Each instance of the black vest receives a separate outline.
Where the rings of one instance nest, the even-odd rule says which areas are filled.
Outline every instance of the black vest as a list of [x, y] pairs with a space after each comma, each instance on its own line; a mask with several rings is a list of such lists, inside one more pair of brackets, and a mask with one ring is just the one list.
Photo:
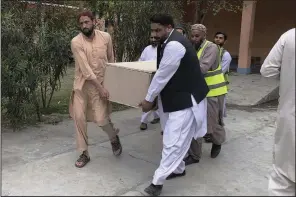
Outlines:
[[161, 46], [157, 47], [157, 70], [159, 67], [159, 65], [162, 58], [164, 49], [166, 45], [171, 41], [177, 41], [185, 47], [186, 51], [184, 56], [181, 60], [179, 67], [175, 73], [163, 89], [160, 94], [164, 112], [173, 112], [181, 110], [192, 107], [193, 105], [191, 98], [192, 94], [198, 104], [204, 99], [209, 91], [209, 89], [202, 74], [196, 52], [193, 46], [189, 40], [179, 33], [174, 30], [168, 39], [166, 43]]

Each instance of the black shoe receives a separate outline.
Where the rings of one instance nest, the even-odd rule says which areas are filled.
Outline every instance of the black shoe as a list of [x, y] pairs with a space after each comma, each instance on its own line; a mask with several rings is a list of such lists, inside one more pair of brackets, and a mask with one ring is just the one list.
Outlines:
[[212, 145], [211, 154], [211, 158], [216, 158], [219, 154], [221, 150], [221, 145], [217, 145], [213, 143]]
[[161, 193], [163, 186], [164, 185], [159, 185], [149, 184], [151, 185], [144, 190], [144, 191], [150, 195], [153, 196], [159, 196]]
[[118, 135], [116, 135], [116, 140], [112, 142], [111, 143], [113, 153], [115, 156], [119, 156], [122, 152], [122, 146]]
[[194, 159], [193, 157], [189, 155], [189, 156], [184, 159], [183, 161], [185, 162], [185, 166], [196, 163], [199, 163], [199, 160]]
[[163, 135], [163, 131], [161, 131], [161, 135]]
[[212, 143], [212, 139], [210, 134], [207, 134], [203, 137], [206, 143]]
[[160, 118], [156, 118], [150, 122], [152, 123], [150, 124], [156, 124], [160, 122]]
[[142, 130], [146, 130], [147, 128], [147, 124], [145, 123], [141, 123], [140, 128]]
[[205, 134], [203, 137], [203, 138], [207, 138], [210, 137], [210, 134]]
[[172, 173], [165, 179], [167, 180], [179, 177], [185, 176], [186, 175], [186, 171], [184, 169], [183, 173], [179, 174]]
[[210, 136], [209, 138], [205, 138], [205, 142], [208, 143], [212, 143], [212, 140]]

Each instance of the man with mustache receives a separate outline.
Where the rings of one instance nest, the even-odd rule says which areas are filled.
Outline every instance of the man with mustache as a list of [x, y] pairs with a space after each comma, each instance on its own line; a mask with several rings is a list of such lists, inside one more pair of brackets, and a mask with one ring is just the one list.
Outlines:
[[[205, 77], [205, 79], [210, 90], [207, 96], [207, 132], [210, 136], [212, 141], [211, 157], [216, 158], [221, 150], [221, 145], [225, 140], [225, 131], [223, 125], [223, 107], [224, 97], [227, 92], [227, 88], [224, 76], [222, 71], [220, 58], [220, 54], [219, 47], [215, 44], [207, 40], [206, 39], [206, 27], [201, 24], [196, 24], [191, 26], [191, 40], [196, 50], [197, 55], [200, 63], [201, 70]], [[191, 146], [188, 152], [188, 156], [184, 159], [186, 166], [194, 163], [198, 163], [200, 159], [202, 151], [202, 138], [196, 140], [192, 140]]]
[[[227, 37], [226, 33], [222, 32], [216, 32], [215, 36], [214, 37], [214, 43], [218, 45], [220, 47], [221, 61], [222, 72], [224, 73], [225, 80], [228, 85], [229, 83], [229, 73], [230, 65], [232, 58], [230, 54], [224, 47], [224, 46], [227, 41]], [[226, 117], [226, 94], [224, 98], [223, 113], [223, 117]]]
[[[157, 45], [158, 43], [156, 39], [151, 34], [150, 39], [150, 45], [145, 48], [142, 53], [139, 59], [139, 61], [152, 61], [157, 59]], [[143, 113], [142, 117], [141, 118], [141, 122], [140, 129], [142, 130], [146, 130], [147, 128], [148, 119], [150, 114], [152, 113], [153, 119], [150, 124], [154, 124], [159, 123], [160, 120], [158, 110], [151, 110], [151, 111]]]
[[209, 90], [206, 83], [200, 68], [196, 53], [189, 40], [174, 29], [174, 22], [171, 16], [164, 14], [157, 14], [150, 19], [151, 23], [151, 34], [161, 41], [157, 51], [157, 70], [153, 78], [145, 98], [140, 105], [145, 113], [153, 108], [154, 100], [158, 97], [158, 103], [161, 125], [164, 125], [162, 157], [158, 168], [155, 172], [152, 182], [144, 191], [150, 195], [155, 196], [160, 195], [165, 180], [185, 175], [185, 164], [183, 160], [190, 146], [192, 139], [196, 139], [203, 136], [206, 132], [206, 96]]
[[[220, 54], [222, 71], [224, 74], [225, 81], [227, 84], [227, 89], [229, 89], [229, 72], [230, 64], [232, 59], [230, 53], [223, 47], [224, 45], [227, 41], [227, 36], [225, 33], [221, 32], [216, 32], [215, 36], [214, 37], [214, 43], [218, 45], [220, 48]], [[226, 117], [226, 95], [228, 94], [225, 94], [224, 99], [223, 106], [219, 106], [222, 107], [223, 107], [223, 109], [219, 109], [223, 111], [223, 117]], [[208, 133], [204, 138], [207, 143], [212, 143], [212, 140], [210, 135]], [[221, 123], [224, 125], [224, 122]], [[221, 121], [223, 121], [222, 119]]]
[[112, 42], [111, 38], [109, 34], [95, 29], [95, 18], [91, 11], [84, 11], [78, 16], [78, 20], [81, 31], [77, 36], [72, 39], [71, 44], [71, 48], [75, 62], [75, 75], [73, 89], [70, 102], [70, 116], [74, 119], [76, 134], [77, 149], [82, 153], [74, 165], [79, 168], [84, 166], [91, 160], [88, 151], [87, 121], [94, 122], [106, 132], [111, 142], [113, 153], [114, 155], [119, 156], [122, 152], [122, 147], [118, 135], [119, 129], [115, 128], [111, 121], [110, 117], [111, 107], [109, 101], [109, 92], [103, 87], [104, 75], [107, 62], [114, 62], [114, 58]]

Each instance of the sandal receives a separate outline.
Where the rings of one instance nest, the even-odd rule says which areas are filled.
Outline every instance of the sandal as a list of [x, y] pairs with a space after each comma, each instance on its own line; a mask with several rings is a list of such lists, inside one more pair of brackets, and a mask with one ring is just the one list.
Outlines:
[[140, 130], [147, 130], [147, 124], [145, 123], [141, 123], [140, 128]]
[[117, 156], [121, 155], [122, 151], [122, 146], [118, 135], [116, 135], [116, 137], [115, 141], [111, 142], [112, 150], [114, 155]]
[[90, 160], [90, 156], [89, 158], [86, 154], [83, 153], [83, 155], [82, 153], [76, 162], [75, 165], [77, 168], [81, 168], [85, 166]]
[[156, 118], [152, 120], [151, 123], [152, 124], [156, 124], [160, 122], [160, 118]]

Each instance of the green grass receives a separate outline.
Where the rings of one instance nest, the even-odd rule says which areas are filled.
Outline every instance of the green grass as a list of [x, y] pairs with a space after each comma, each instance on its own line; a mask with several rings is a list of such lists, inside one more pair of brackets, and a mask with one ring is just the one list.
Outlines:
[[[61, 89], [58, 91], [54, 93], [52, 100], [48, 109], [43, 109], [42, 112], [44, 114], [50, 114], [54, 113], [61, 114], [68, 114], [69, 112], [69, 101], [73, 86], [74, 74], [74, 67], [68, 67], [67, 72], [63, 79], [61, 81]], [[112, 110], [115, 111], [120, 111], [128, 109], [130, 107], [120, 104], [116, 103], [112, 103]]]
[[42, 109], [42, 113], [46, 114], [57, 113], [61, 114], [65, 114], [69, 113], [68, 107], [69, 105], [70, 96], [72, 91], [74, 76], [74, 67], [68, 67], [66, 74], [62, 79], [61, 82], [61, 89], [55, 92], [54, 93], [52, 100], [48, 109]]

